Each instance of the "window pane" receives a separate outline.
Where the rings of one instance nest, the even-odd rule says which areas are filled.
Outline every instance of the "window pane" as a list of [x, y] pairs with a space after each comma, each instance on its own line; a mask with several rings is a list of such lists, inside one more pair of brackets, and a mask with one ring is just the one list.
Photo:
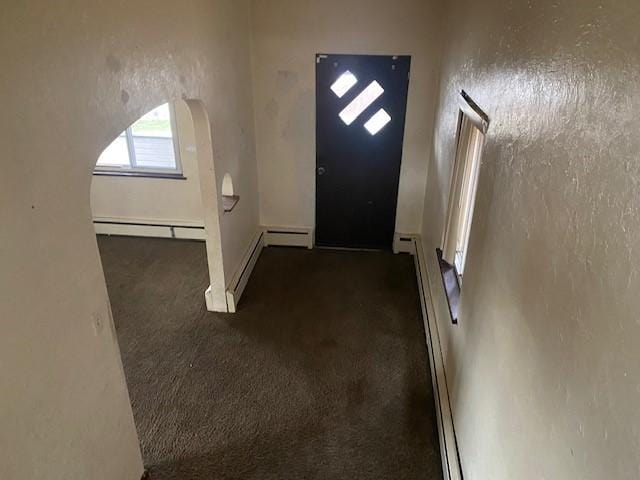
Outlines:
[[370, 85], [364, 89], [349, 105], [342, 110], [339, 115], [340, 117], [346, 125], [351, 125], [360, 115], [363, 112], [378, 98], [384, 93], [384, 89], [382, 87], [377, 81], [373, 81]]
[[124, 132], [114, 140], [103, 152], [100, 156], [97, 162], [98, 166], [126, 167], [130, 166], [129, 152], [128, 151], [126, 136], [125, 136]]
[[155, 137], [147, 136], [134, 136], [133, 139], [136, 158], [136, 166], [143, 168], [170, 169], [175, 169], [176, 165], [173, 142], [172, 138]]
[[384, 109], [380, 109], [377, 113], [372, 116], [365, 124], [365, 128], [369, 131], [371, 135], [375, 135], [386, 125], [391, 121], [391, 117]]
[[338, 78], [330, 88], [335, 93], [338, 98], [342, 98], [357, 82], [357, 78], [349, 71], [347, 71]]
[[172, 125], [172, 111], [169, 104], [163, 104], [142, 116], [129, 128], [122, 133], [101, 155], [96, 165], [104, 169], [139, 171], [160, 170], [166, 173], [179, 173], [178, 161], [175, 152]]
[[164, 104], [152, 110], [138, 119], [131, 127], [132, 134], [136, 136], [172, 138], [170, 110], [168, 104]]
[[461, 276], [465, 266], [471, 227], [473, 216], [482, 149], [484, 142], [484, 135], [474, 126], [470, 127], [472, 132], [469, 142], [463, 180], [461, 202], [461, 210], [459, 236], [456, 248], [460, 256], [458, 272]]
[[176, 169], [176, 162], [172, 134], [170, 109], [168, 104], [164, 104], [147, 113], [132, 125], [131, 129], [133, 137], [133, 147], [135, 152], [136, 162], [136, 167], [158, 169], [167, 169], [172, 170]]

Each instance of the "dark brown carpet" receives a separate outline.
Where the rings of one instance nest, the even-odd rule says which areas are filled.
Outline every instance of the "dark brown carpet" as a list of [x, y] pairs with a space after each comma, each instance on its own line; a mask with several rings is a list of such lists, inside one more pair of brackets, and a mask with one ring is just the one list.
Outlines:
[[149, 467], [151, 480], [244, 479], [442, 479], [433, 397], [412, 257], [403, 255], [271, 248], [265, 249], [255, 269], [236, 315], [211, 314], [205, 311], [203, 292], [208, 283], [204, 244], [174, 240], [100, 237], [99, 243], [145, 464]]

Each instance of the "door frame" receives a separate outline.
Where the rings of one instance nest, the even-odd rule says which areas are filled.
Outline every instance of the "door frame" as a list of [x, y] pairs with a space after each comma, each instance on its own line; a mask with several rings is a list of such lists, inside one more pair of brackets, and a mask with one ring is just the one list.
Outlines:
[[373, 251], [379, 251], [382, 249], [374, 248], [348, 247], [318, 246], [317, 241], [318, 209], [318, 177], [317, 173], [318, 163], [318, 111], [317, 102], [318, 80], [318, 65], [322, 59], [326, 59], [335, 56], [381, 57], [389, 57], [393, 59], [400, 57], [409, 57], [409, 72], [405, 104], [401, 138], [401, 150], [398, 174], [398, 187], [395, 198], [394, 227], [394, 232], [390, 249], [395, 253], [406, 250], [402, 247], [398, 248], [405, 235], [396, 231], [397, 225], [398, 211], [400, 192], [400, 182], [402, 175], [402, 165], [404, 157], [404, 146], [406, 131], [406, 126], [410, 88], [410, 78], [411, 66], [413, 59], [413, 55], [409, 54], [365, 53], [316, 53], [314, 57], [315, 58], [314, 81], [314, 138], [315, 154], [313, 170], [314, 182], [314, 223], [312, 233], [312, 243], [314, 248], [318, 248], [338, 250]]

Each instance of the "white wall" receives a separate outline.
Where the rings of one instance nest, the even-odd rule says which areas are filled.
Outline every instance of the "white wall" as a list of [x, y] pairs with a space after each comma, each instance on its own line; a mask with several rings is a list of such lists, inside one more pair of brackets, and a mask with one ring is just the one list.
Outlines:
[[635, 0], [609, 2], [568, 0], [563, 2], [520, 2], [453, 0], [447, 30], [440, 97], [427, 189], [423, 235], [425, 254], [431, 261], [431, 283], [439, 292], [437, 304], [444, 305], [434, 252], [441, 238], [454, 151], [458, 92], [464, 88], [491, 118], [484, 152], [461, 298], [459, 325], [453, 327], [440, 307], [439, 325], [464, 476], [466, 480], [547, 479], [640, 479], [640, 295], [639, 136], [640, 86], [640, 3]]
[[183, 101], [175, 101], [174, 105], [176, 129], [175, 138], [179, 146], [180, 161], [185, 180], [94, 175], [91, 187], [91, 204], [94, 220], [106, 219], [127, 222], [153, 223], [175, 225], [204, 226], [204, 215], [200, 190], [194, 127], [189, 108]]
[[403, 0], [392, 2], [377, 0], [334, 0], [319, 2], [305, 2], [297, 0], [252, 0], [254, 86], [256, 129], [256, 144], [259, 170], [260, 206], [261, 222], [266, 225], [301, 226], [315, 226], [315, 54], [322, 53], [412, 55], [412, 64], [396, 226], [400, 232], [420, 232], [428, 153], [431, 140], [439, 58], [440, 32], [439, 1]]
[[225, 271], [233, 271], [258, 224], [257, 193], [252, 111], [248, 2], [236, 0], [139, 1], [88, 2], [31, 0], [4, 4], [0, 18], [0, 92], [3, 113], [0, 117], [0, 144], [3, 150], [0, 184], [0, 322], [0, 478], [15, 480], [139, 480], [143, 468], [115, 335], [92, 220], [89, 192], [96, 158], [114, 137], [144, 113], [165, 101], [181, 98], [201, 99], [210, 119], [217, 182], [222, 182], [222, 172], [231, 172], [241, 199], [233, 214], [220, 219]]

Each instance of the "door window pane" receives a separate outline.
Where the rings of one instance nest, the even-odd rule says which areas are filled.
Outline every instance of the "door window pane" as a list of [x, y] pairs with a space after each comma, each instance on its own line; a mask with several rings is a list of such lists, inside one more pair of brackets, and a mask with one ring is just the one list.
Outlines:
[[372, 116], [365, 124], [365, 128], [369, 131], [371, 135], [375, 135], [385, 126], [391, 121], [391, 117], [384, 109], [380, 109], [377, 113]]
[[346, 125], [350, 125], [354, 121], [378, 98], [384, 93], [384, 89], [382, 87], [377, 81], [374, 81], [362, 91], [339, 115], [340, 117]]
[[336, 94], [338, 98], [342, 98], [357, 82], [357, 78], [349, 71], [347, 71], [338, 78], [330, 88]]

